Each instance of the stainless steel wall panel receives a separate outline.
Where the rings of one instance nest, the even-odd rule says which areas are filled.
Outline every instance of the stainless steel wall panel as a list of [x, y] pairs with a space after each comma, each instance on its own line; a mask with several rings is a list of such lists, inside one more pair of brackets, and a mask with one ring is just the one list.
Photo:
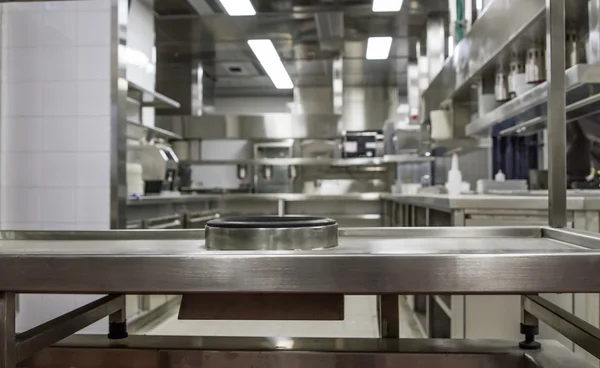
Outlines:
[[387, 87], [344, 87], [344, 97], [343, 114], [338, 132], [346, 131], [381, 130], [385, 122], [389, 116], [391, 98]]
[[283, 114], [264, 114], [266, 115], [244, 116], [225, 115], [217, 116], [169, 116], [157, 117], [157, 125], [161, 127], [178, 133], [186, 139], [261, 139], [267, 140], [274, 139], [294, 139], [315, 138], [324, 139], [338, 137], [337, 131], [339, 115], [305, 115]]

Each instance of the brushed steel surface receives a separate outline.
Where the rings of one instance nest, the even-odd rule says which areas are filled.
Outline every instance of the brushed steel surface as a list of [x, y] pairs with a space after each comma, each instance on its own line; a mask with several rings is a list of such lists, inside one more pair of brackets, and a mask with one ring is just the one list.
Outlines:
[[592, 325], [539, 296], [523, 296], [523, 307], [525, 313], [530, 313], [536, 318], [538, 318], [579, 346], [583, 348], [595, 357], [600, 358], [600, 330]]
[[181, 367], [200, 366], [208, 368], [257, 367], [263, 368], [288, 367], [417, 367], [424, 368], [455, 367], [467, 368], [471, 367], [490, 368], [502, 367], [543, 368], [588, 368], [592, 366], [555, 341], [542, 341], [544, 348], [537, 351], [524, 351], [517, 348], [515, 341], [481, 340], [448, 340], [430, 339], [426, 340], [406, 339], [320, 339], [274, 338], [228, 338], [133, 336], [113, 347], [103, 337], [87, 336], [75, 336], [62, 342], [56, 347], [45, 350], [32, 359], [23, 363], [23, 367], [41, 367], [48, 368], [61, 367], [65, 365], [87, 368], [101, 367], [105, 364], [117, 367]]
[[21, 361], [25, 359], [29, 358], [39, 351], [63, 339], [72, 335], [82, 329], [118, 311], [122, 306], [122, 296], [116, 295], [109, 295], [74, 310], [33, 328], [17, 336], [16, 353], [17, 361]]
[[283, 200], [288, 202], [293, 201], [346, 201], [350, 200], [355, 201], [379, 201], [381, 193], [353, 193], [338, 195], [318, 195], [294, 193], [268, 193], [259, 194], [242, 193], [240, 194], [226, 194], [222, 195], [208, 194], [201, 194], [174, 196], [143, 196], [138, 200], [128, 200], [128, 206], [138, 206], [159, 204], [180, 203], [186, 203], [200, 201], [210, 201], [217, 200], [224, 201], [247, 200], [264, 202], [265, 201], [276, 201]]
[[77, 293], [143, 293], [168, 294], [210, 292], [286, 293], [402, 294], [407, 293], [480, 293], [513, 294], [547, 292], [600, 292], [600, 252], [584, 248], [600, 242], [596, 235], [564, 231], [558, 241], [551, 238], [554, 233], [535, 228], [462, 228], [384, 229], [371, 228], [342, 229], [338, 247], [324, 250], [296, 252], [290, 251], [206, 251], [203, 240], [103, 240], [96, 241], [0, 240], [0, 290], [20, 292]]
[[203, 160], [186, 162], [195, 165], [261, 165], [284, 166], [290, 165], [299, 166], [372, 166], [381, 165], [389, 163], [408, 163], [433, 162], [435, 158], [419, 156], [415, 154], [397, 154], [395, 155], [386, 155], [378, 157], [366, 158], [345, 158], [341, 159], [301, 157], [277, 158], [266, 158], [223, 160]]
[[[454, 209], [486, 209], [490, 210], [495, 209], [509, 209], [517, 211], [532, 210], [546, 210], [548, 207], [548, 194], [546, 190], [541, 192], [530, 192], [517, 195], [515, 194], [485, 194], [453, 196], [432, 194], [412, 195], [382, 194], [381, 197], [385, 200], [422, 207], [432, 208], [448, 212]], [[567, 210], [600, 210], [600, 194], [593, 191], [569, 191], [567, 199]]]
[[299, 139], [314, 138], [321, 139], [339, 137], [338, 124], [340, 115], [328, 114], [302, 114], [270, 113], [272, 114], [252, 115], [177, 116], [157, 116], [156, 122], [157, 126], [182, 136], [186, 139]]
[[16, 306], [15, 293], [5, 292], [0, 294], [0, 368], [15, 368], [17, 361], [16, 336], [15, 324], [16, 312], [15, 308]]
[[[287, 226], [268, 228], [266, 221], [264, 227], [254, 228], [230, 227], [219, 227], [214, 221], [227, 222], [227, 218], [209, 222], [206, 227], [205, 234], [205, 245], [208, 250], [234, 251], [253, 250], [289, 250], [294, 251], [332, 248], [338, 246], [338, 224], [330, 219], [325, 219], [325, 225], [320, 224], [296, 227], [291, 227], [295, 219], [307, 218], [296, 216], [261, 216], [252, 218], [258, 223], [268, 219], [272, 219], [281, 221], [286, 220]], [[232, 221], [241, 218], [231, 218], [228, 220]]]
[[565, 0], [547, 0], [546, 7], [546, 34], [548, 85], [547, 115], [548, 119], [548, 140], [547, 144], [549, 188], [548, 199], [548, 214], [550, 226], [560, 228], [567, 227], [567, 184], [565, 178], [567, 178], [565, 113], [566, 106], [566, 85], [564, 76], [565, 64], [565, 36]]

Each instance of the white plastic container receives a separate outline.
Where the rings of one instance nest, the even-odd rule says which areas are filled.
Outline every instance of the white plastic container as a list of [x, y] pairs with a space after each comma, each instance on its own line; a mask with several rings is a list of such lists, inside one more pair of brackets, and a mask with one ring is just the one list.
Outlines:
[[430, 112], [431, 128], [431, 139], [436, 140], [448, 140], [452, 139], [452, 126], [447, 112], [443, 110], [434, 110]]

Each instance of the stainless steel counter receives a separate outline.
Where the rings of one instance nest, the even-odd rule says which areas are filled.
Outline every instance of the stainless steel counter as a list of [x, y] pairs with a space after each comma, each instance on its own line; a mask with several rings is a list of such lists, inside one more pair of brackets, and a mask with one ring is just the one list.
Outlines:
[[[419, 195], [407, 195], [387, 193], [352, 193], [336, 195], [301, 194], [291, 193], [257, 194], [253, 193], [235, 194], [203, 194], [172, 196], [143, 196], [138, 200], [128, 199], [128, 206], [138, 206], [162, 204], [233, 200], [274, 201], [282, 200], [287, 202], [300, 201], [316, 201], [320, 200], [327, 201], [343, 200], [362, 201], [376, 201], [382, 199], [436, 207], [437, 208], [499, 208], [540, 209], [547, 208], [547, 192], [541, 191], [532, 192], [515, 195], [481, 195], [477, 194], [454, 196], [429, 194]], [[593, 191], [569, 191], [568, 205], [570, 209], [582, 209], [594, 207], [600, 209], [600, 193]]]
[[138, 200], [132, 199], [128, 200], [128, 206], [137, 206], [161, 204], [182, 203], [227, 200], [245, 200], [268, 201], [276, 201], [280, 200], [289, 201], [328, 200], [354, 200], [375, 201], [379, 200], [382, 193], [353, 193], [337, 195], [325, 195], [286, 193], [263, 194], [253, 193], [237, 193], [233, 194], [201, 194], [174, 196], [143, 196]]
[[527, 293], [572, 291], [577, 292], [600, 292], [600, 250], [600, 238], [571, 232], [532, 227], [521, 228], [344, 229], [341, 234], [338, 248], [314, 251], [254, 251], [238, 252], [208, 251], [204, 248], [203, 231], [163, 232], [160, 240], [151, 238], [151, 232], [43, 233], [4, 233], [0, 242], [0, 290], [20, 292], [88, 293], [162, 293], [169, 294], [199, 292], [306, 292], [360, 294], [394, 293]]
[[[465, 209], [504, 209], [527, 210], [543, 210], [548, 208], [548, 199], [545, 193], [534, 192], [528, 193], [507, 195], [469, 194], [455, 196], [443, 195], [405, 195], [385, 194], [381, 195], [383, 199], [424, 207], [434, 208], [440, 210]], [[600, 193], [595, 193], [574, 192], [569, 194], [567, 201], [567, 206], [568, 210], [578, 210], [593, 209], [600, 210]]]

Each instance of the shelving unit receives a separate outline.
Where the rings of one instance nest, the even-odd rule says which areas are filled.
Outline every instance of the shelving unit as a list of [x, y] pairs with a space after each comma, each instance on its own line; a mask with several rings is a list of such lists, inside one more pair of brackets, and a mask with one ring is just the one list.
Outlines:
[[[547, 82], [544, 82], [524, 94], [509, 101], [483, 116], [473, 121], [466, 126], [466, 135], [481, 135], [488, 136], [492, 128], [496, 125], [511, 121], [515, 123], [513, 127], [505, 129], [504, 134], [515, 133], [520, 133], [520, 129], [531, 131], [531, 127], [535, 125], [539, 128], [545, 127], [546, 115], [546, 103], [548, 95], [548, 89]], [[565, 72], [567, 122], [592, 114], [600, 110], [600, 65], [579, 64], [572, 67]]]
[[180, 108], [180, 103], [170, 98], [155, 91], [150, 90], [142, 87], [134, 82], [128, 81], [129, 90], [128, 91], [128, 95], [141, 102], [141, 107], [166, 108]]
[[183, 137], [170, 131], [156, 127], [152, 127], [143, 125], [134, 121], [128, 120], [127, 122], [129, 127], [133, 128], [131, 129], [142, 131], [147, 137], [162, 138], [168, 140], [179, 140], [183, 139]]
[[310, 158], [305, 157], [295, 158], [276, 158], [254, 159], [230, 160], [211, 160], [189, 161], [185, 163], [200, 165], [267, 165], [278, 166], [276, 165], [286, 166], [290, 165], [297, 166], [327, 166], [342, 167], [365, 166], [376, 166], [393, 163], [408, 163], [431, 162], [436, 158], [413, 155], [386, 155], [381, 157], [367, 158], [350, 158], [332, 159]]
[[170, 131], [156, 127], [147, 126], [142, 123], [142, 110], [145, 106], [157, 109], [166, 108], [179, 108], [180, 104], [174, 100], [157, 92], [146, 89], [131, 81], [128, 81], [127, 118], [128, 129], [127, 130], [127, 136], [131, 138], [137, 138], [141, 137], [152, 138], [162, 138], [168, 140], [178, 140], [183, 139], [181, 136]]

